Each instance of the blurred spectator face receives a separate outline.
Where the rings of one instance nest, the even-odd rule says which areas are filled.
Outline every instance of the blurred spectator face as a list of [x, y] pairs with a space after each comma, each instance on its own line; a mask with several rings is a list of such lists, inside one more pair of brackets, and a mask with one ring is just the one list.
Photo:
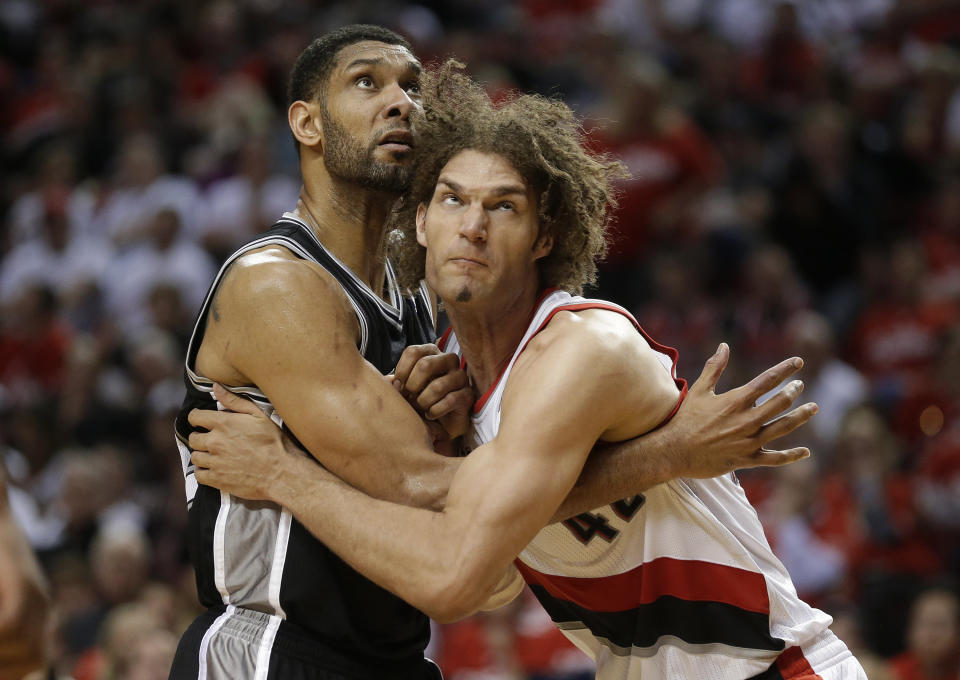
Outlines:
[[800, 130], [800, 147], [806, 156], [818, 164], [831, 164], [843, 161], [848, 142], [849, 126], [845, 113], [841, 107], [832, 103], [816, 105], [807, 115]]
[[[126, 678], [128, 670], [137, 654], [140, 641], [149, 638], [157, 631], [163, 631], [161, 624], [151, 612], [139, 603], [128, 603], [114, 608], [104, 622], [102, 630], [102, 647], [107, 657], [109, 667], [113, 669], [113, 677]], [[154, 677], [149, 675], [140, 677]], [[147, 653], [147, 657], [153, 656]]]
[[150, 137], [143, 135], [137, 135], [127, 141], [121, 152], [119, 174], [123, 181], [128, 184], [139, 187], [144, 187], [150, 184], [163, 173], [163, 162], [155, 141]]
[[60, 498], [65, 510], [68, 525], [75, 528], [89, 526], [109, 501], [105, 494], [101, 479], [102, 464], [93, 452], [75, 452], [67, 455], [64, 465], [64, 473], [63, 486]]
[[838, 460], [845, 462], [848, 473], [853, 481], [863, 481], [882, 477], [896, 464], [896, 451], [893, 436], [877, 412], [868, 406], [850, 410], [845, 420], [836, 444], [836, 450], [840, 456]]
[[164, 627], [172, 629], [176, 623], [177, 607], [176, 594], [172, 587], [166, 584], [158, 582], [152, 582], [143, 588], [139, 601], [145, 608], [154, 614]]
[[889, 272], [891, 291], [900, 298], [907, 301], [915, 301], [920, 297], [927, 269], [925, 258], [919, 244], [911, 241], [902, 241], [895, 245], [890, 255], [890, 268]]
[[165, 283], [160, 283], [152, 288], [149, 294], [148, 301], [152, 321], [155, 326], [162, 329], [173, 331], [184, 327], [186, 318], [184, 313], [182, 297], [179, 290], [176, 286]]
[[45, 198], [43, 222], [43, 235], [50, 248], [58, 252], [62, 252], [67, 248], [69, 241], [69, 224], [67, 214], [67, 197], [64, 191], [52, 191]]
[[946, 590], [935, 590], [921, 594], [912, 607], [908, 628], [907, 637], [908, 647], [921, 663], [934, 664], [949, 660], [950, 656], [956, 654], [960, 648], [960, 628], [957, 623], [960, 619], [960, 610], [956, 596]]
[[774, 246], [767, 246], [755, 252], [750, 258], [747, 268], [750, 292], [763, 300], [774, 302], [781, 300], [788, 292], [795, 279], [792, 264], [788, 255], [784, 249]]
[[248, 178], [255, 184], [261, 183], [269, 176], [270, 166], [270, 160], [269, 149], [265, 140], [258, 138], [252, 138], [244, 144], [241, 153], [238, 173]]
[[155, 329], [146, 333], [142, 337], [135, 339], [129, 349], [134, 376], [138, 384], [145, 393], [154, 385], [167, 378], [176, 376], [181, 369], [179, 351], [175, 341], [167, 331]]
[[138, 638], [129, 652], [125, 680], [166, 680], [176, 652], [177, 640], [173, 634], [166, 630], [157, 628]]
[[153, 219], [149, 229], [149, 234], [154, 246], [157, 250], [164, 251], [170, 248], [175, 242], [180, 229], [180, 218], [177, 212], [172, 209], [166, 208], [157, 212]]
[[47, 285], [34, 285], [28, 287], [14, 300], [8, 320], [12, 329], [24, 333], [39, 332], [47, 325], [56, 311], [57, 305], [55, 294]]
[[833, 331], [825, 317], [815, 312], [805, 311], [797, 314], [788, 323], [786, 335], [790, 342], [789, 353], [802, 357], [805, 363], [805, 374], [814, 375], [833, 354]]
[[147, 541], [141, 532], [132, 528], [125, 527], [106, 530], [98, 534], [91, 549], [91, 561], [95, 580], [99, 590], [106, 601], [110, 603], [128, 602], [136, 598], [144, 586], [149, 562], [149, 549]]

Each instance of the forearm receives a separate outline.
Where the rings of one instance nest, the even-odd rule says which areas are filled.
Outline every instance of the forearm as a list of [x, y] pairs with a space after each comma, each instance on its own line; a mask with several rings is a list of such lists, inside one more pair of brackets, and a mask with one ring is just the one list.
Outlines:
[[[462, 458], [449, 457], [424, 450], [406, 453], [398, 451], [390, 456], [392, 460], [404, 462], [402, 467], [394, 465], [389, 472], [374, 459], [365, 459], [345, 469], [343, 477], [351, 485], [376, 498], [403, 505], [440, 511], [445, 507], [447, 494], [452, 480], [462, 462]], [[291, 463], [293, 473], [302, 472], [309, 475], [315, 471], [315, 464], [303, 457], [302, 452], [292, 441], [285, 439], [284, 445], [290, 455], [283, 464]], [[297, 464], [295, 459], [303, 459], [304, 465]], [[279, 499], [272, 498], [276, 502], [281, 503]]]
[[557, 522], [639, 493], [675, 477], [676, 464], [676, 454], [670, 438], [661, 427], [641, 437], [614, 444], [598, 444], [591, 453], [575, 485], [550, 521]]
[[463, 550], [462, 539], [467, 533], [467, 526], [456, 526], [458, 518], [452, 518], [441, 512], [403, 506], [371, 497], [351, 487], [308, 459], [301, 456], [294, 465], [287, 466], [270, 484], [269, 493], [270, 499], [284, 506], [317, 538], [363, 575], [438, 620], [451, 620], [472, 613], [495, 588], [503, 569], [470, 568], [479, 577], [472, 579], [470, 601], [467, 605], [454, 590], [468, 579], [461, 579], [463, 568], [460, 557], [475, 551]]

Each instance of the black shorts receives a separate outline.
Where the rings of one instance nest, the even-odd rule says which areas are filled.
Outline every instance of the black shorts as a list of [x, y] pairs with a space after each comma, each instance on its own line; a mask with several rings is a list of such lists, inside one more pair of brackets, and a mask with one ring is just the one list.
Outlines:
[[439, 668], [429, 659], [419, 658], [401, 662], [373, 661], [348, 657], [316, 640], [293, 631], [277, 617], [250, 610], [230, 606], [214, 608], [200, 615], [189, 627], [181, 638], [169, 676], [170, 680], [443, 680]]

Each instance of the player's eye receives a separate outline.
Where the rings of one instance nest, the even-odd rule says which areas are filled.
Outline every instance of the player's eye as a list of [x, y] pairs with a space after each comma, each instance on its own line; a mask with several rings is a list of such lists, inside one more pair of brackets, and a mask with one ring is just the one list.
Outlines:
[[355, 84], [359, 87], [365, 89], [372, 89], [375, 85], [373, 79], [369, 76], [361, 76], [356, 79]]
[[413, 81], [408, 83], [404, 88], [407, 93], [418, 97], [421, 95], [421, 87], [419, 81]]
[[496, 210], [503, 211], [515, 211], [515, 206], [513, 202], [507, 201], [500, 201], [495, 207]]
[[441, 203], [447, 205], [459, 205], [463, 202], [454, 194], [446, 194], [441, 197]]

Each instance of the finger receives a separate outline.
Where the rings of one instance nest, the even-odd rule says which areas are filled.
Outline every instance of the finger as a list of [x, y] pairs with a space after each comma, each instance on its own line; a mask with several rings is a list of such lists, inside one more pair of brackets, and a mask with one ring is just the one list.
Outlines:
[[462, 371], [456, 371], [443, 375], [431, 381], [420, 393], [417, 397], [416, 402], [420, 409], [425, 411], [445, 397], [448, 394], [463, 389], [467, 387], [467, 379], [466, 374]]
[[757, 440], [763, 444], [784, 436], [792, 432], [805, 423], [819, 410], [816, 403], [810, 402], [799, 407], [763, 426], [756, 435]]
[[456, 412], [464, 413], [468, 413], [473, 402], [472, 393], [469, 389], [465, 389], [449, 393], [425, 411], [425, 416], [431, 420], [438, 420], [449, 414]]
[[243, 413], [251, 415], [262, 415], [262, 411], [249, 399], [242, 397], [231, 392], [218, 383], [215, 383], [213, 387], [214, 396], [221, 405], [227, 410], [238, 413]]
[[214, 456], [213, 454], [203, 449], [192, 450], [190, 459], [192, 464], [196, 467], [206, 469], [212, 467]]
[[430, 382], [450, 373], [459, 371], [459, 358], [454, 354], [438, 354], [424, 357], [415, 365], [404, 383], [404, 388], [407, 393], [418, 395], [423, 391]]
[[785, 380], [803, 367], [803, 361], [798, 357], [792, 357], [763, 372], [748, 383], [731, 391], [742, 403], [753, 404], [757, 399], [775, 388]]
[[793, 380], [785, 385], [766, 401], [751, 412], [759, 421], [761, 425], [774, 418], [788, 409], [803, 391], [804, 387], [804, 383], [799, 380]]
[[762, 449], [758, 451], [753, 460], [751, 467], [776, 467], [791, 464], [810, 457], [810, 450], [804, 446], [780, 451]]
[[218, 425], [222, 425], [224, 420], [228, 414], [217, 412], [219, 411], [208, 409], [193, 409], [188, 414], [188, 422], [195, 427], [203, 428], [208, 430], [212, 429]]
[[729, 346], [725, 343], [721, 343], [718, 347], [717, 351], [707, 360], [700, 375], [690, 388], [690, 393], [706, 393], [714, 390], [719, 379], [726, 367], [729, 360]]
[[207, 469], [197, 466], [194, 471], [194, 477], [198, 483], [207, 486], [216, 487], [216, 477], [214, 473]]
[[188, 438], [188, 445], [192, 451], [208, 451], [211, 439], [210, 433], [200, 432], [192, 432]]
[[394, 372], [395, 379], [400, 381], [401, 385], [405, 385], [411, 371], [421, 358], [433, 354], [441, 353], [437, 345], [429, 344], [422, 345], [412, 345], [407, 347], [403, 352]]

